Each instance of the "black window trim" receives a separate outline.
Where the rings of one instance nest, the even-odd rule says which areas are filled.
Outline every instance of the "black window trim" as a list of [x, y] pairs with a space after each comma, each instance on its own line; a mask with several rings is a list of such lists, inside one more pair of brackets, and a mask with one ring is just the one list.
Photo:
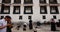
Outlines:
[[1, 18], [0, 19], [3, 19], [4, 17], [5, 16], [0, 16]]
[[21, 1], [21, 0], [20, 1], [20, 2], [17, 2], [14, 0], [14, 4], [21, 4]]
[[[40, 14], [47, 14], [47, 6], [40, 6]], [[46, 8], [44, 9], [45, 11], [45, 13], [41, 12], [41, 7], [42, 7]]]
[[46, 16], [44, 15], [41, 17], [44, 19], [46, 19]]
[[30, 1], [32, 2], [27, 2], [24, 0], [24, 4], [33, 4], [33, 0]]
[[[58, 7], [59, 6], [50, 6], [50, 14], [59, 14]], [[51, 7], [55, 7], [56, 11], [56, 13], [52, 13], [51, 11]]]
[[[4, 6], [4, 4], [2, 4], [1, 9], [1, 13], [0, 14], [10, 14], [10, 6]], [[4, 7], [9, 7], [9, 12], [8, 13], [4, 12]]]
[[[32, 6], [24, 6], [24, 14], [33, 14]], [[31, 7], [31, 13], [27, 13], [25, 12], [27, 7]]]
[[[5, 0], [2, 0], [2, 3], [6, 3]], [[9, 0], [10, 2], [7, 3], [11, 3], [11, 1], [12, 0]]]
[[19, 20], [22, 20], [22, 16], [19, 16]]
[[38, 1], [42, 4], [46, 4], [46, 0], [43, 1], [45, 2], [41, 2], [41, 0]]
[[56, 15], [53, 15], [53, 18], [56, 19], [57, 19]]
[[[20, 14], [20, 6], [14, 6], [13, 13], [14, 14]], [[16, 8], [14, 7], [19, 7], [19, 13], [16, 13], [15, 10]]]
[[56, 2], [51, 3], [50, 0], [49, 0], [49, 4], [57, 4], [57, 0], [52, 0]]
[[28, 19], [32, 19], [32, 16], [28, 16]]

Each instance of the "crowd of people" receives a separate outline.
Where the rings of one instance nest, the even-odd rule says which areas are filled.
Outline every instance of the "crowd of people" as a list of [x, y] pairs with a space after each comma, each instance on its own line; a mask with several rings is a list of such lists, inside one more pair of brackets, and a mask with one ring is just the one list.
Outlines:
[[[0, 32], [12, 32], [11, 28], [13, 27], [11, 21], [12, 18], [9, 16], [5, 16], [4, 18], [0, 20]], [[54, 19], [52, 17], [51, 22], [51, 31], [56, 31], [56, 24]], [[34, 28], [33, 27], [32, 21], [33, 20], [29, 19], [29, 28], [30, 30]], [[25, 23], [24, 22], [23, 29], [24, 30], [26, 30], [27, 26], [26, 28], [27, 24]], [[41, 23], [37, 22], [37, 26], [40, 26]], [[18, 31], [19, 29], [20, 25], [19, 27], [18, 25]]]

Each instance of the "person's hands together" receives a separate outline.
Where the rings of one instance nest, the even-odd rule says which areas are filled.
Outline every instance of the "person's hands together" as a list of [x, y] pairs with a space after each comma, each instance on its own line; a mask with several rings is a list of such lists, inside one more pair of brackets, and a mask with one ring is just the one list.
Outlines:
[[7, 24], [7, 26], [11, 26], [11, 24]]

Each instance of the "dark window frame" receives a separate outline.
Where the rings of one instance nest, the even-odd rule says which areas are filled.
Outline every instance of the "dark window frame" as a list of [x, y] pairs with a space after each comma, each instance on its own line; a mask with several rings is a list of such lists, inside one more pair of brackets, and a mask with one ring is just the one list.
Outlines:
[[53, 15], [53, 18], [56, 19], [57, 19], [56, 15]]
[[[13, 14], [20, 14], [20, 6], [15, 6], [14, 7]], [[16, 8], [18, 7], [19, 9], [19, 13], [16, 13]]]
[[43, 1], [39, 0], [40, 3], [45, 4], [46, 2], [46, 0]]
[[[32, 6], [24, 6], [24, 14], [33, 14], [33, 11]], [[31, 12], [29, 13], [26, 12], [26, 8], [31, 8]]]
[[19, 16], [19, 20], [22, 20], [22, 16]]
[[[5, 5], [3, 4], [2, 3], [1, 12], [0, 14], [10, 14], [10, 10], [10, 6], [3, 6]], [[8, 7], [9, 9], [8, 8], [9, 12], [8, 13], [4, 12], [4, 11], [6, 7]]]
[[53, 4], [57, 4], [57, 0], [52, 0], [54, 2], [51, 2], [51, 0], [48, 1], [50, 2], [48, 3]]
[[[3, 0], [2, 1], [2, 3], [11, 3], [11, 0], [5, 0], [7, 1]], [[10, 2], [5, 2], [8, 1]]]
[[41, 17], [44, 19], [46, 19], [46, 16], [44, 15]]
[[[40, 6], [40, 10], [40, 14], [47, 14], [47, 6]], [[44, 13], [41, 11], [42, 9], [43, 7], [45, 11]]]
[[4, 17], [5, 16], [0, 16], [1, 18], [0, 19], [3, 19]]
[[29, 2], [30, 1], [26, 2], [26, 0], [24, 0], [24, 4], [32, 4], [33, 2], [33, 0], [32, 0]]
[[32, 19], [32, 16], [28, 16], [28, 19]]
[[16, 2], [16, 0], [14, 0], [14, 3], [21, 4], [21, 1], [22, 0], [19, 0], [20, 2]]
[[[58, 7], [59, 6], [50, 6], [50, 14], [59, 14]], [[52, 8], [53, 8], [57, 11], [54, 13], [52, 12]]]

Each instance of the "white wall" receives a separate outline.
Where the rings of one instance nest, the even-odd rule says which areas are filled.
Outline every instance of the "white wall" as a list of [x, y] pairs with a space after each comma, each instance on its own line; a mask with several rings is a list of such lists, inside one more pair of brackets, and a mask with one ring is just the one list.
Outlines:
[[[24, 3], [23, 5], [24, 0], [20, 0], [22, 1], [21, 4], [20, 9], [21, 7], [21, 14], [13, 14], [13, 6], [14, 5], [10, 5], [10, 14], [0, 14], [0, 16], [4, 16], [9, 15], [12, 17], [12, 21], [14, 22], [23, 21], [28, 22], [29, 21], [28, 16], [31, 16], [32, 16], [32, 20], [35, 21], [42, 21], [40, 22], [49, 21], [52, 17], [53, 19], [53, 15], [56, 15], [57, 17], [56, 22], [59, 18], [60, 20], [60, 14], [52, 14], [51, 16], [50, 11], [50, 7], [48, 5], [47, 8], [48, 14], [40, 14], [40, 9], [39, 0], [33, 0], [33, 14], [29, 14], [29, 15], [28, 14], [24, 14]], [[43, 20], [42, 17], [44, 15], [46, 15], [46, 19]], [[21, 20], [19, 20], [19, 16], [22, 16], [24, 18]], [[58, 9], [60, 13], [60, 6], [58, 6]], [[12, 4], [14, 1], [15, 0], [12, 0], [11, 3]], [[47, 0], [47, 3], [49, 3], [49, 0]], [[60, 3], [60, 0], [58, 0], [58, 3]], [[0, 0], [0, 4], [2, 1], [3, 0]], [[0, 7], [1, 9], [1, 5]]]

